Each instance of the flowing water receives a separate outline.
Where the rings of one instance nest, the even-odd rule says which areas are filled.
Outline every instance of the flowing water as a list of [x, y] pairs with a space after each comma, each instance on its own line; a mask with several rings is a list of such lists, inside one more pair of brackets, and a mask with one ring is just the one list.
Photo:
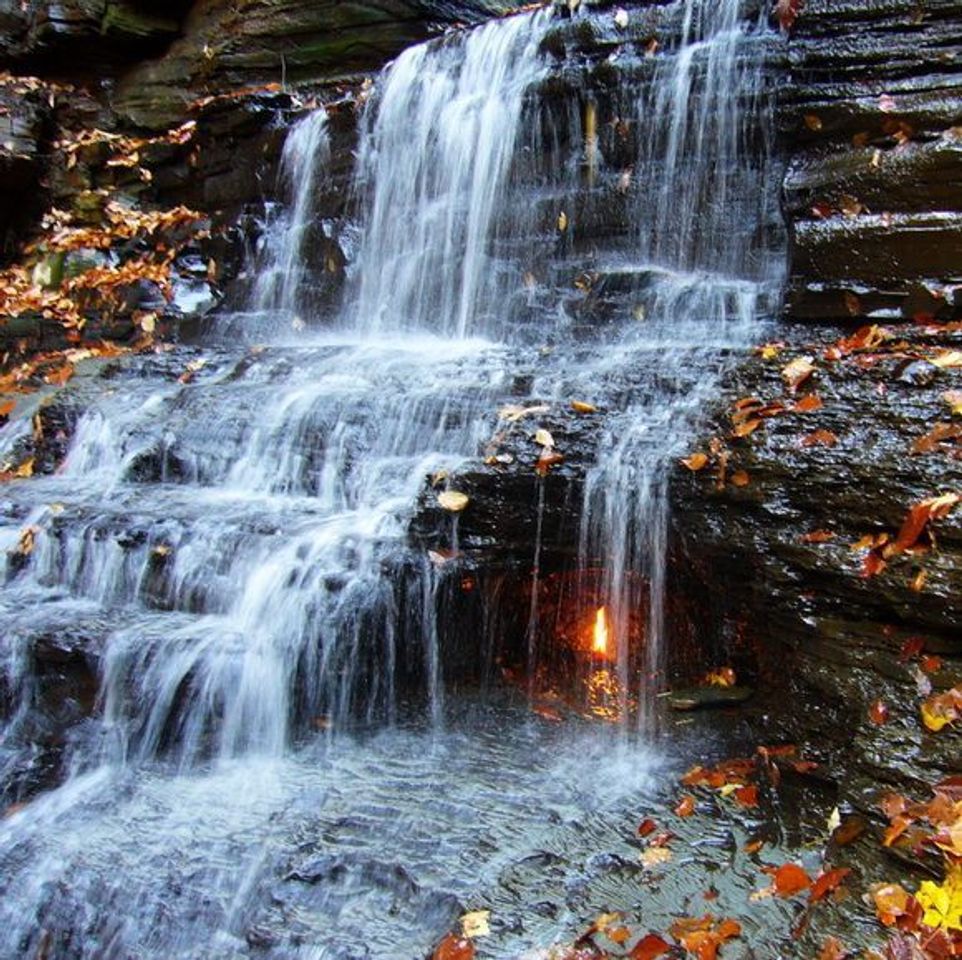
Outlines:
[[[330, 147], [323, 111], [291, 130], [284, 156], [286, 208], [276, 217], [250, 312], [222, 319], [200, 345], [91, 369], [70, 386], [72, 408], [81, 411], [62, 470], [5, 488], [0, 531], [8, 568], [0, 602], [8, 632], [3, 688], [9, 704], [0, 753], [8, 799], [65, 779], [0, 822], [0, 956], [417, 958], [472, 901], [496, 903], [503, 919], [485, 955], [509, 958], [577, 926], [588, 907], [592, 852], [612, 842], [613, 823], [640, 804], [656, 762], [641, 738], [529, 721], [525, 696], [513, 691], [453, 694], [448, 645], [459, 629], [448, 621], [438, 568], [407, 536], [427, 476], [469, 470], [497, 426], [497, 408], [512, 400], [561, 408], [577, 397], [605, 412], [584, 486], [578, 569], [611, 615], [615, 712], [626, 724], [638, 698], [647, 721], [663, 658], [667, 464], [681, 452], [728, 351], [744, 344], [779, 284], [780, 247], [764, 235], [772, 219], [764, 69], [756, 49], [762, 28], [732, 0], [670, 4], [679, 37], [653, 57], [628, 59], [614, 100], [636, 150], [627, 168], [607, 164], [582, 111], [550, 96], [551, 59], [540, 48], [555, 23], [546, 11], [507, 19], [403, 53], [380, 80], [363, 119], [355, 185], [361, 233], [338, 323], [312, 328], [305, 254], [315, 228], [311, 199], [324, 183]], [[586, 246], [578, 218], [606, 173], [629, 212], [630, 230]], [[526, 667], [533, 678], [540, 662], [538, 590], [529, 590]], [[542, 543], [531, 542], [524, 577], [538, 578]], [[610, 315], [595, 325], [584, 320], [599, 292]], [[544, 508], [545, 485], [532, 480], [531, 512]], [[71, 668], [96, 662], [88, 681], [70, 680]], [[7, 447], [22, 441], [23, 423], [4, 428]], [[543, 868], [563, 891], [542, 898]], [[458, 518], [448, 519], [448, 547], [458, 549]], [[572, 279], [590, 273], [572, 307]], [[28, 558], [18, 549], [27, 528], [34, 542]]]

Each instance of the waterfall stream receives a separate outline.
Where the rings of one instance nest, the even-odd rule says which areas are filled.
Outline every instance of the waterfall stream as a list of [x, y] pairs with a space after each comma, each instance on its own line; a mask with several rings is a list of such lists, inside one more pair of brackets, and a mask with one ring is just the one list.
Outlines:
[[[355, 181], [360, 237], [338, 322], [312, 326], [304, 254], [314, 223], [312, 199], [325, 177], [331, 148], [323, 110], [291, 129], [284, 155], [286, 208], [275, 218], [254, 294], [255, 332], [245, 341], [230, 317], [200, 345], [90, 369], [70, 386], [78, 421], [61, 471], [6, 487], [0, 530], [7, 566], [0, 604], [8, 629], [0, 765], [9, 802], [44, 790], [0, 822], [0, 955], [56, 958], [419, 958], [478, 892], [526, 921], [504, 926], [485, 955], [510, 958], [577, 923], [578, 904], [530, 916], [526, 906], [545, 899], [526, 859], [557, 856], [575, 885], [578, 863], [612, 838], [611, 813], [636, 803], [657, 763], [643, 737], [617, 742], [589, 725], [531, 726], [524, 691], [463, 689], [453, 697], [445, 647], [459, 630], [446, 620], [439, 568], [408, 536], [428, 477], [455, 477], [477, 463], [505, 402], [562, 407], [579, 398], [606, 413], [583, 484], [576, 566], [587, 590], [610, 611], [618, 717], [652, 719], [651, 696], [663, 667], [668, 464], [683, 451], [730, 350], [744, 346], [779, 290], [782, 247], [766, 233], [773, 216], [764, 62], [755, 49], [765, 28], [735, 0], [682, 0], [666, 6], [679, 34], [653, 57], [626, 55], [614, 101], [635, 153], [623, 168], [598, 156], [581, 107], [551, 97], [550, 12], [521, 14], [405, 51], [383, 74], [362, 118]], [[89, 689], [35, 670], [40, 647], [67, 665], [94, 660], [99, 667]], [[533, 678], [540, 662], [537, 590], [529, 592], [517, 645]], [[631, 227], [583, 244], [592, 203], [626, 207]], [[580, 304], [600, 303], [613, 315], [592, 326], [571, 302], [574, 278], [591, 275]], [[544, 509], [544, 485], [532, 476], [530, 513]], [[524, 577], [538, 581], [542, 543], [536, 542]], [[26, 527], [36, 531], [27, 563], [16, 549]], [[449, 550], [458, 551], [458, 518], [449, 518]]]

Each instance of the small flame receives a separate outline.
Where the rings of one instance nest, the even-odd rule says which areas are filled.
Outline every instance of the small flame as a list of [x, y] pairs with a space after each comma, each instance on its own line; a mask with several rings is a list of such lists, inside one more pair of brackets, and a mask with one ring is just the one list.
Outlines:
[[593, 633], [593, 643], [592, 648], [594, 653], [602, 655], [606, 655], [608, 646], [608, 629], [606, 611], [605, 607], [600, 607], [596, 612]]

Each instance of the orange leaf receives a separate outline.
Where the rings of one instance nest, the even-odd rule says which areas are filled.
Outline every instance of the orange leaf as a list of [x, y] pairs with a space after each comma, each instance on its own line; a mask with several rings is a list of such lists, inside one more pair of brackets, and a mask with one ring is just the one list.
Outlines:
[[830, 893], [837, 889], [844, 880], [852, 871], [848, 868], [835, 868], [822, 873], [815, 881], [810, 889], [809, 900], [813, 903], [822, 900]]
[[754, 418], [746, 421], [734, 427], [732, 432], [734, 437], [739, 438], [747, 436], [754, 432], [762, 423], [762, 419]]
[[654, 934], [648, 934], [638, 942], [628, 955], [631, 960], [653, 960], [666, 954], [671, 950], [670, 945], [660, 937]]
[[930, 520], [938, 519], [946, 515], [960, 500], [960, 495], [953, 493], [949, 493], [940, 496], [927, 499], [911, 507], [902, 525], [894, 544], [897, 551], [902, 552], [912, 547], [917, 541]]
[[701, 452], [696, 452], [688, 457], [680, 460], [681, 464], [688, 468], [691, 472], [697, 472], [704, 468], [708, 461], [708, 456]]
[[11, 412], [16, 408], [16, 401], [10, 400], [0, 404], [0, 417], [8, 417]]
[[911, 897], [899, 884], [878, 884], [871, 887], [871, 895], [875, 904], [877, 916], [881, 923], [886, 926], [893, 926], [898, 918], [906, 914], [910, 908]]
[[745, 470], [740, 470], [733, 473], [730, 478], [730, 482], [737, 487], [743, 487], [748, 485], [750, 481], [749, 475]]
[[904, 833], [912, 823], [914, 818], [903, 815], [896, 815], [892, 820], [891, 824], [886, 830], [883, 837], [883, 846], [888, 847], [892, 846], [897, 839]]
[[800, 540], [804, 543], [822, 543], [827, 542], [835, 538], [835, 533], [827, 530], [815, 530], [801, 536]]
[[825, 404], [817, 394], [811, 393], [796, 401], [793, 408], [795, 412], [813, 412], [822, 408]]
[[432, 955], [432, 960], [474, 960], [475, 950], [471, 940], [449, 933], [438, 945]]
[[805, 870], [796, 864], [792, 863], [786, 863], [777, 868], [774, 874], [774, 888], [778, 896], [787, 898], [809, 888], [812, 882]]
[[695, 811], [695, 798], [691, 795], [684, 795], [674, 810], [675, 814], [681, 817], [690, 817]]

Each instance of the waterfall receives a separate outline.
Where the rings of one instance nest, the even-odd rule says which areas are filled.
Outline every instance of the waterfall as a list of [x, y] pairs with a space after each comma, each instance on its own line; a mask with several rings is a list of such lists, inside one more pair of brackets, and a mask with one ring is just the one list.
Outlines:
[[402, 54], [386, 75], [374, 109], [366, 114], [358, 163], [357, 183], [364, 198], [364, 232], [356, 268], [355, 301], [349, 313], [356, 328], [373, 333], [383, 330], [429, 330], [451, 336], [485, 335], [491, 327], [487, 314], [499, 308], [499, 270], [505, 270], [489, 253], [503, 208], [506, 181], [514, 159], [524, 94], [547, 69], [536, 48], [550, 21], [545, 12], [490, 24], [473, 32], [466, 41], [434, 47], [418, 46]]
[[[674, 458], [684, 455], [703, 405], [712, 397], [725, 352], [745, 346], [758, 331], [758, 319], [779, 294], [783, 268], [782, 242], [765, 236], [766, 225], [777, 222], [773, 192], [758, 187], [774, 181], [772, 152], [762, 138], [772, 122], [764, 75], [750, 49], [765, 24], [744, 22], [740, 0], [707, 4], [686, 0], [681, 8], [682, 28], [677, 47], [660, 52], [651, 82], [636, 103], [636, 122], [642, 132], [632, 174], [636, 184], [638, 249], [628, 269], [636, 274], [638, 329], [622, 334], [618, 346], [655, 377], [675, 381], [669, 394], [641, 394], [627, 402], [621, 415], [610, 418], [596, 463], [586, 478], [580, 553], [582, 568], [599, 564], [604, 572], [600, 599], [610, 610], [624, 715], [634, 684], [629, 672], [632, 645], [640, 645], [639, 721], [647, 730], [653, 728], [654, 694], [664, 685], [666, 564], [668, 549], [668, 472]], [[630, 635], [629, 624], [637, 611], [647, 611], [641, 635]]]
[[[762, 27], [741, 17], [737, 0], [680, 0], [631, 12], [679, 25], [652, 60], [628, 40], [599, 64], [549, 53], [588, 35], [587, 18], [552, 39], [559, 22], [544, 10], [500, 20], [407, 50], [381, 76], [362, 116], [354, 185], [358, 240], [337, 319], [317, 323], [309, 257], [319, 229], [316, 197], [326, 189], [331, 145], [324, 111], [308, 116], [290, 131], [282, 160], [283, 211], [271, 219], [254, 296], [257, 346], [233, 334], [252, 314], [224, 319], [229, 334], [122, 361], [69, 385], [70, 449], [58, 473], [8, 484], [0, 525], [6, 568], [0, 599], [9, 644], [0, 681], [8, 704], [0, 744], [4, 797], [31, 802], [0, 823], [0, 956], [185, 958], [275, 956], [288, 960], [421, 957], [482, 887], [498, 889], [517, 911], [516, 881], [538, 903], [537, 881], [513, 878], [514, 859], [573, 849], [586, 862], [605, 804], [637, 799], [649, 769], [645, 752], [615, 754], [593, 731], [532, 729], [524, 683], [481, 696], [450, 668], [505, 630], [493, 595], [517, 615], [515, 643], [532, 679], [544, 659], [547, 542], [554, 479], [517, 460], [502, 476], [516, 481], [537, 533], [487, 597], [456, 563], [466, 541], [457, 514], [439, 521], [447, 556], [413, 543], [412, 521], [445, 485], [476, 469], [505, 402], [568, 412], [572, 398], [595, 403], [594, 461], [583, 481], [577, 593], [609, 609], [615, 717], [648, 716], [664, 653], [668, 465], [684, 450], [730, 349], [743, 345], [780, 279], [780, 244], [768, 236], [775, 199], [766, 144], [767, 97], [756, 43]], [[521, 924], [503, 924], [489, 949], [504, 960], [551, 936], [553, 918], [536, 910]], [[625, 221], [592, 234], [592, 218], [617, 203]], [[0, 429], [0, 450], [23, 443], [30, 432], [15, 422]], [[477, 638], [451, 612], [470, 601], [478, 607]], [[633, 149], [629, 169], [609, 142], [616, 125]], [[602, 129], [593, 110], [607, 96], [617, 112]], [[518, 425], [531, 451], [536, 421]]]
[[307, 254], [312, 232], [315, 228], [315, 196], [323, 181], [330, 159], [330, 139], [326, 112], [322, 109], [311, 113], [297, 123], [286, 137], [280, 164], [280, 184], [282, 197], [288, 202], [266, 235], [267, 249], [262, 251], [263, 263], [258, 272], [253, 294], [253, 310], [260, 312], [273, 312], [279, 319], [274, 324], [297, 322], [304, 323], [298, 314], [304, 304], [304, 289], [307, 279]]

